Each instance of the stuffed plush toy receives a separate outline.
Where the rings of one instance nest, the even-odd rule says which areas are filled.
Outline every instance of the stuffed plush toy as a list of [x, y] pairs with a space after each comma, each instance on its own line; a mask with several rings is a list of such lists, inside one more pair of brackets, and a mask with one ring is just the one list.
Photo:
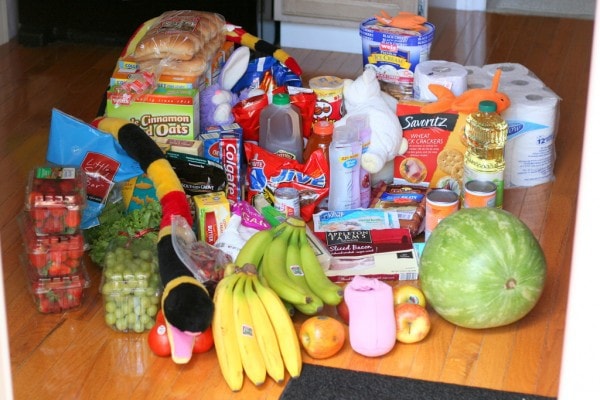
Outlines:
[[219, 75], [217, 83], [209, 86], [200, 93], [200, 123], [202, 130], [209, 126], [230, 124], [234, 122], [234, 117], [232, 113], [232, 107], [240, 100], [236, 94], [231, 92], [232, 88], [245, 73], [250, 59], [250, 49], [247, 47], [239, 47], [233, 52], [224, 65]]
[[135, 159], [153, 182], [162, 207], [162, 217], [157, 246], [160, 277], [164, 287], [161, 302], [163, 313], [165, 317], [168, 337], [173, 361], [179, 364], [187, 363], [191, 357], [195, 337], [210, 326], [214, 312], [214, 303], [205, 286], [194, 277], [177, 255], [172, 243], [171, 232], [171, 216], [180, 216], [186, 219], [190, 227], [193, 223], [190, 206], [179, 179], [160, 148], [144, 130], [136, 125], [120, 119], [99, 117], [92, 123], [99, 129], [113, 135], [128, 154]]
[[234, 86], [246, 72], [250, 59], [250, 50], [252, 50], [271, 55], [299, 77], [302, 72], [298, 64], [291, 56], [281, 49], [248, 33], [241, 28], [227, 23], [227, 29], [226, 40], [240, 45], [227, 60], [222, 69], [217, 83], [206, 88], [200, 94], [200, 123], [202, 131], [209, 126], [230, 124], [234, 122], [232, 111], [233, 106], [239, 101], [265, 92], [258, 89], [237, 94], [232, 92]]
[[381, 10], [379, 15], [374, 16], [380, 24], [390, 26], [402, 29], [418, 31], [426, 30], [424, 23], [427, 21], [425, 17], [417, 15], [413, 13], [407, 12], [399, 12], [393, 17], [385, 11]]
[[[371, 138], [369, 146], [366, 152], [361, 155], [361, 166], [371, 174], [378, 174], [387, 163], [393, 163], [394, 158], [407, 150], [407, 142], [403, 135], [402, 129], [396, 111], [397, 100], [390, 95], [382, 91], [375, 72], [371, 69], [367, 69], [355, 81], [348, 79], [344, 80], [343, 97], [346, 115], [336, 122], [336, 126], [346, 125], [348, 118], [354, 115], [368, 115]], [[381, 177], [386, 181], [391, 177]]]
[[441, 113], [449, 110], [453, 110], [460, 113], [469, 114], [478, 110], [479, 103], [484, 100], [489, 100], [497, 103], [497, 112], [501, 113], [510, 106], [510, 98], [504, 93], [498, 91], [499, 83], [502, 70], [498, 69], [493, 77], [490, 89], [478, 88], [468, 90], [456, 97], [453, 92], [444, 86], [439, 84], [430, 84], [428, 89], [436, 96], [437, 100], [421, 107], [422, 113]]
[[241, 45], [265, 54], [270, 54], [288, 68], [289, 68], [291, 72], [299, 76], [302, 76], [302, 70], [297, 61], [286, 52], [280, 48], [274, 45], [248, 33], [240, 27], [228, 23], [226, 27], [227, 31], [226, 36], [227, 40]]

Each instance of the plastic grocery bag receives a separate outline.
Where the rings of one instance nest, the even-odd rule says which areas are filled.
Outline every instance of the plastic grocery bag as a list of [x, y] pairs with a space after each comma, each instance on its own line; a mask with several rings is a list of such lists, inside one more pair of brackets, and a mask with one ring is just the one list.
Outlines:
[[138, 162], [129, 156], [112, 135], [101, 131], [94, 127], [57, 109], [53, 109], [46, 158], [49, 163], [64, 166], [80, 166], [86, 175], [86, 203], [83, 212], [81, 228], [86, 229], [99, 224], [98, 218], [115, 183], [123, 182], [144, 173]]

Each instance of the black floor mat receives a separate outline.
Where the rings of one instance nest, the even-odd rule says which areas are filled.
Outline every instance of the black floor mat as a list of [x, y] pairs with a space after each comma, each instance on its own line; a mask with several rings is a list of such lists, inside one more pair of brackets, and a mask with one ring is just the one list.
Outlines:
[[384, 400], [388, 399], [401, 400], [549, 400], [554, 398], [464, 386], [427, 381], [340, 369], [313, 365], [305, 363], [300, 377], [289, 381], [279, 400]]

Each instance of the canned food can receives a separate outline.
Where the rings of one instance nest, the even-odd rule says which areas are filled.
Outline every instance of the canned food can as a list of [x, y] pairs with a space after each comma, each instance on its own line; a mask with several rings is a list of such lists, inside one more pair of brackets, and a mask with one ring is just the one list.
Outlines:
[[446, 217], [459, 209], [459, 198], [458, 194], [451, 190], [445, 189], [432, 189], [426, 194], [425, 233], [425, 240], [427, 240], [432, 232], [439, 223], [441, 221]]
[[472, 208], [495, 207], [496, 199], [496, 186], [494, 182], [488, 181], [483, 181], [473, 180], [465, 183], [464, 191], [463, 206], [465, 208]]
[[313, 123], [322, 120], [337, 121], [341, 119], [345, 114], [343, 102], [343, 91], [344, 81], [340, 78], [333, 76], [318, 76], [309, 80], [309, 85], [316, 95], [317, 99], [313, 119]]
[[274, 207], [281, 212], [287, 216], [300, 216], [300, 203], [299, 192], [297, 189], [289, 187], [283, 187], [281, 188], [277, 188], [274, 192]]

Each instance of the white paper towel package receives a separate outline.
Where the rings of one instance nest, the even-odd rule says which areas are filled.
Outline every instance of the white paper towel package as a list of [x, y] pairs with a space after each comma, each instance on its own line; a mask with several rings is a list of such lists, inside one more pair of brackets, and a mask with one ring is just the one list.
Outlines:
[[[504, 181], [505, 187], [528, 187], [549, 182], [554, 179], [555, 148], [555, 138], [558, 128], [559, 108], [560, 98], [550, 89], [531, 71], [526, 67], [517, 63], [498, 63], [481, 66], [466, 66], [462, 68], [466, 71], [466, 89], [491, 88], [492, 78], [499, 67], [502, 71], [498, 90], [508, 95], [512, 104], [502, 115], [509, 125], [509, 133], [505, 151], [506, 165]], [[419, 90], [424, 93], [423, 89], [417, 89], [418, 82], [415, 73], [415, 93]], [[434, 95], [431, 100], [428, 98], [424, 101], [433, 101], [437, 100]], [[427, 82], [427, 78], [422, 81]]]
[[545, 183], [554, 179], [555, 148], [555, 138], [558, 126], [559, 110], [559, 97], [547, 88], [532, 89], [517, 89], [510, 91], [509, 96], [512, 104], [502, 115], [509, 125], [509, 134], [505, 149], [506, 166], [504, 179], [506, 187], [527, 187]]
[[413, 88], [415, 99], [422, 101], [432, 102], [437, 100], [436, 96], [429, 89], [429, 84], [437, 84], [443, 86], [452, 91], [455, 96], [459, 96], [467, 90], [467, 78], [468, 72], [466, 68], [457, 63], [440, 60], [429, 60], [419, 63], [415, 68]]

